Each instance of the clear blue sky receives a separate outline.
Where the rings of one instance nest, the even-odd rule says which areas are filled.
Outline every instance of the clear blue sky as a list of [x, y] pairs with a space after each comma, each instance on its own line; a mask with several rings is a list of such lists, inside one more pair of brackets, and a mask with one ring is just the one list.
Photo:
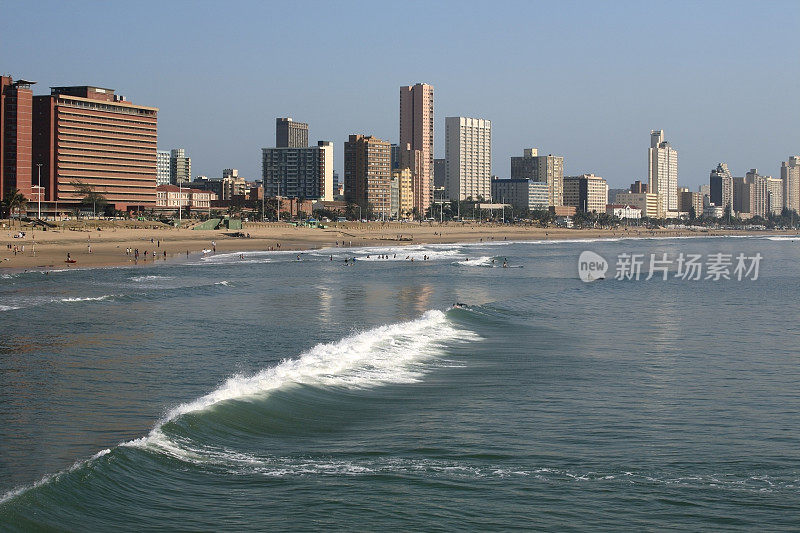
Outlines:
[[593, 172], [606, 178], [612, 188], [646, 177], [650, 129], [662, 129], [679, 154], [679, 184], [696, 188], [719, 161], [727, 161], [736, 176], [754, 167], [766, 174], [779, 175], [780, 161], [800, 152], [800, 2], [442, 2], [121, 2], [29, 2], [0, 0], [0, 72], [37, 81], [36, 94], [46, 94], [49, 86], [89, 84], [113, 88], [136, 103], [159, 107], [159, 148], [186, 147], [193, 160], [193, 175], [220, 176], [223, 168], [234, 167], [247, 177], [260, 178], [260, 148], [274, 145], [274, 118], [287, 115], [310, 124], [310, 140], [335, 140], [336, 167], [341, 175], [343, 143], [350, 133], [367, 133], [398, 142], [398, 86], [422, 81], [435, 85], [436, 157], [444, 157], [444, 116], [465, 115], [493, 120], [493, 173], [508, 178], [511, 157], [530, 147], [565, 156], [566, 174]]

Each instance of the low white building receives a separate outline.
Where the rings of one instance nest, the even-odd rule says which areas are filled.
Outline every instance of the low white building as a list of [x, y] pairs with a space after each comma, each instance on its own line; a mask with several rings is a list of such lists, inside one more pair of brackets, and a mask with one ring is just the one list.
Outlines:
[[210, 201], [219, 199], [217, 194], [210, 191], [181, 187], [174, 185], [160, 185], [156, 187], [157, 196], [156, 199], [156, 208], [163, 210], [174, 210], [187, 207], [191, 209], [210, 209]]
[[720, 218], [724, 216], [724, 209], [722, 206], [718, 206], [713, 204], [710, 204], [705, 206], [704, 205], [703, 214], [704, 217], [716, 218]]
[[608, 204], [606, 207], [606, 213], [620, 219], [626, 219], [637, 220], [642, 218], [642, 209], [630, 205], [616, 204]]

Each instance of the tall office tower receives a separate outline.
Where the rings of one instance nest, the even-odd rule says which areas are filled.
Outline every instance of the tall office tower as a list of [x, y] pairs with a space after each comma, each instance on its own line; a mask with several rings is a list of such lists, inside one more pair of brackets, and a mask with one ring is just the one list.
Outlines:
[[410, 150], [417, 150], [421, 152], [421, 171], [419, 175], [414, 176], [412, 186], [414, 190], [415, 207], [423, 218], [430, 208], [433, 201], [434, 171], [434, 89], [432, 85], [420, 83], [410, 86], [400, 87], [400, 116], [399, 125], [400, 129], [399, 144], [401, 148], [410, 145]]
[[317, 146], [307, 147], [286, 147], [266, 148], [262, 149], [262, 176], [266, 195], [332, 201], [334, 196], [333, 173], [334, 156], [333, 151], [333, 143], [329, 141], [318, 141]]
[[180, 183], [185, 184], [191, 181], [191, 158], [187, 156], [185, 151], [182, 147], [177, 149], [172, 149], [170, 153], [170, 183], [176, 185]]
[[511, 156], [511, 179], [530, 179], [538, 182], [538, 149], [534, 148], [523, 149], [523, 156], [519, 157]]
[[157, 185], [166, 185], [170, 184], [170, 151], [157, 151]]
[[563, 205], [568, 206], [572, 206], [581, 211], [590, 212], [605, 213], [608, 202], [608, 186], [606, 180], [598, 176], [591, 174], [585, 174], [580, 176], [564, 177]]
[[781, 213], [784, 206], [783, 193], [784, 186], [782, 178], [774, 178], [771, 176], [767, 176], [766, 178], [768, 194], [768, 208], [770, 213], [777, 215]]
[[766, 217], [769, 211], [769, 192], [767, 179], [768, 177], [760, 175], [756, 169], [751, 169], [746, 175], [745, 180], [749, 187], [749, 193], [750, 213], [754, 216]]
[[545, 156], [538, 155], [538, 148], [529, 148], [523, 150], [523, 157], [511, 157], [511, 179], [528, 179], [548, 183], [548, 201], [551, 206], [563, 206], [563, 157], [550, 154]]
[[50, 95], [33, 97], [34, 163], [42, 161], [42, 178], [48, 199], [68, 204], [79, 204], [85, 195], [80, 189], [88, 187], [104, 196], [109, 204], [121, 211], [154, 207], [156, 199], [157, 159], [157, 108], [131, 104], [124, 96], [114, 94], [114, 90], [90, 86], [52, 87]]
[[800, 213], [800, 156], [791, 156], [787, 162], [782, 162], [781, 169], [781, 177], [784, 186], [783, 197], [783, 202], [785, 207]]
[[[35, 82], [20, 80], [15, 81], [10, 77], [0, 75], [0, 201], [12, 190], [16, 189], [30, 201], [32, 197], [32, 185], [38, 182], [38, 168], [34, 166], [41, 161], [32, 161], [32, 106], [33, 98], [30, 86]], [[36, 174], [32, 176], [33, 168], [36, 168]]]
[[703, 212], [703, 194], [699, 192], [693, 192], [686, 188], [679, 188], [679, 208], [680, 212], [690, 213], [692, 208], [694, 208], [695, 216], [702, 216]]
[[732, 211], [734, 208], [734, 190], [733, 179], [726, 163], [719, 163], [715, 169], [711, 171], [709, 180], [710, 192], [710, 202], [716, 206], [724, 208], [728, 205]]
[[663, 214], [667, 212], [678, 212], [677, 188], [678, 184], [678, 154], [664, 138], [663, 130], [651, 130], [651, 143], [648, 154], [648, 192], [657, 194], [661, 202]]
[[379, 218], [387, 219], [391, 217], [391, 195], [390, 191], [391, 169], [391, 154], [390, 143], [372, 136], [358, 135], [349, 135], [349, 140], [344, 143], [344, 177], [345, 197], [346, 201], [354, 203], [363, 209], [362, 217]]
[[733, 212], [744, 214], [751, 214], [752, 196], [752, 185], [743, 177], [733, 177]]
[[647, 188], [647, 184], [643, 184], [640, 180], [635, 180], [633, 184], [632, 183], [629, 189], [630, 193], [635, 193], [640, 194], [648, 192]]
[[446, 177], [446, 160], [443, 158], [439, 159], [434, 159], [434, 188], [440, 189], [445, 187]]
[[295, 121], [290, 117], [276, 119], [276, 148], [304, 148], [308, 147], [308, 124]]
[[454, 200], [478, 199], [491, 200], [491, 120], [463, 117], [447, 117], [445, 120], [446, 130], [446, 193], [449, 199]]

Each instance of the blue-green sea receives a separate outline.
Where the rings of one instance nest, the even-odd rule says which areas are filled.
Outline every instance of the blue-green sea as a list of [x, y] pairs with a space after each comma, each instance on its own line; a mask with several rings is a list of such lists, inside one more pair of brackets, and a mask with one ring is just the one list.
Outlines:
[[[0, 531], [179, 531], [306, 530], [406, 531], [505, 530], [800, 530], [800, 238], [756, 236], [740, 238], [643, 239], [485, 243], [310, 251], [212, 254], [146, 267], [0, 273]], [[676, 265], [649, 280], [641, 279], [613, 279], [618, 255], [625, 253], [676, 257], [680, 254], [762, 254], [757, 279], [680, 279]], [[578, 256], [589, 249], [610, 263], [606, 279], [584, 284], [578, 277]]]

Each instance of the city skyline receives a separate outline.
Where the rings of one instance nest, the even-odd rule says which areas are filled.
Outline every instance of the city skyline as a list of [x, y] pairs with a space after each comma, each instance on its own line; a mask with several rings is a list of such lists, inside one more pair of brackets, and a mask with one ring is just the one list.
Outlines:
[[[169, 27], [161, 17], [150, 22], [119, 16], [118, 26], [98, 23], [119, 8], [88, 13], [66, 26], [57, 23], [67, 8], [56, 3], [43, 10], [14, 3], [15, 20], [1, 23], [0, 45], [6, 52], [2, 69], [14, 78], [35, 80], [34, 94], [45, 94], [50, 86], [86, 84], [112, 88], [136, 101], [159, 108], [159, 150], [182, 145], [193, 157], [194, 175], [218, 175], [222, 168], [238, 167], [244, 175], [259, 176], [261, 148], [274, 145], [274, 118], [292, 116], [309, 123], [310, 138], [332, 140], [338, 151], [350, 134], [362, 133], [398, 143], [397, 87], [422, 82], [436, 87], [435, 158], [444, 158], [444, 117], [449, 116], [481, 116], [493, 121], [492, 173], [508, 178], [508, 160], [530, 145], [565, 157], [565, 176], [591, 172], [605, 177], [611, 186], [620, 187], [647, 176], [642, 132], [662, 128], [681, 153], [679, 184], [696, 190], [719, 161], [726, 161], [735, 176], [757, 167], [764, 175], [779, 175], [780, 162], [797, 153], [800, 138], [794, 126], [800, 118], [796, 97], [800, 48], [787, 32], [769, 31], [755, 39], [735, 40], [732, 35], [800, 20], [800, 7], [788, 2], [755, 7], [747, 4], [680, 4], [657, 20], [645, 19], [646, 9], [626, 2], [604, 7], [580, 3], [555, 8], [542, 4], [505, 4], [489, 7], [474, 5], [467, 14], [452, 15], [452, 3], [433, 7], [430, 19], [407, 31], [409, 37], [434, 36], [436, 46], [426, 55], [428, 41], [404, 40], [409, 49], [401, 55], [395, 45], [404, 33], [394, 27], [348, 32], [367, 19], [354, 8], [317, 4], [314, 15], [291, 7], [240, 3], [240, 10], [188, 9], [192, 4], [158, 6], [164, 20], [180, 11], [187, 24]], [[241, 11], [264, 13], [268, 10], [287, 27], [308, 23], [307, 40], [283, 55], [271, 69], [252, 68], [251, 57], [275, 48], [287, 31], [272, 23], [262, 40], [254, 35], [259, 16], [241, 16]], [[303, 55], [321, 47], [328, 47], [333, 59], [309, 73], [292, 65]], [[239, 29], [237, 40], [208, 39], [204, 30], [226, 25]], [[505, 29], [499, 43], [467, 37], [477, 27]], [[41, 46], [29, 47], [21, 32], [28, 23], [44, 30]], [[557, 37], [566, 25], [583, 28], [567, 42]], [[447, 17], [456, 17], [462, 32], [445, 27]], [[97, 47], [90, 43], [107, 38], [119, 46]], [[670, 74], [652, 75], [660, 61]], [[368, 62], [369, 76], [351, 66]], [[343, 159], [337, 156], [334, 168], [343, 175]], [[401, 15], [400, 8], [388, 7], [385, 16]], [[545, 83], [540, 74], [545, 71], [558, 81]], [[376, 42], [368, 50], [358, 44], [367, 40]], [[545, 15], [554, 24], [552, 29], [539, 19]], [[353, 83], [356, 74], [370, 81]], [[43, 53], [56, 47], [65, 53]], [[388, 60], [374, 63], [380, 54]], [[595, 40], [601, 30], [605, 40]]]

